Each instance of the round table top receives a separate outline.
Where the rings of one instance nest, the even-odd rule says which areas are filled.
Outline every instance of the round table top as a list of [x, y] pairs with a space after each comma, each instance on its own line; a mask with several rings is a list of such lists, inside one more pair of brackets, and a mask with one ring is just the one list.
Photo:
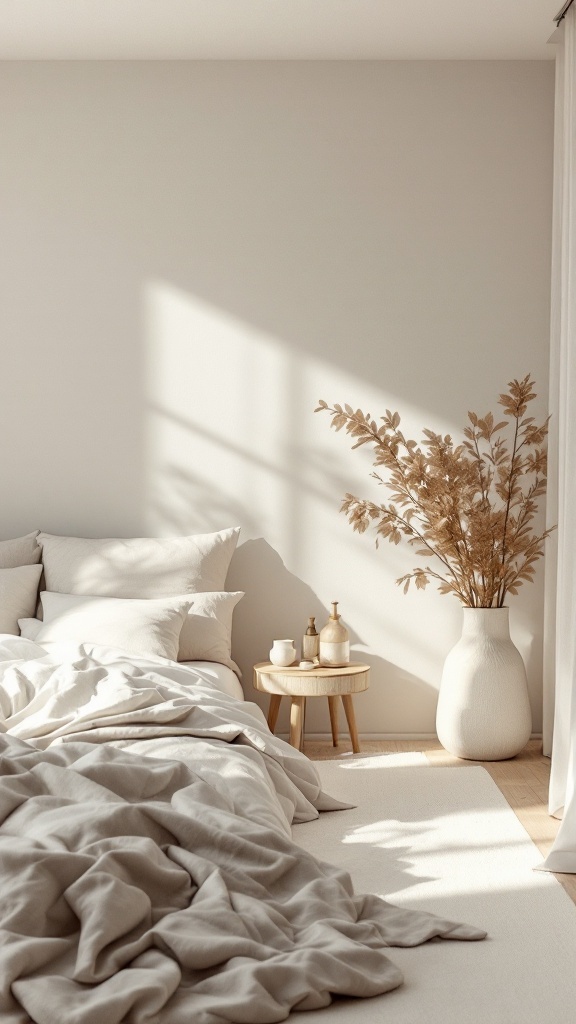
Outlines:
[[321, 665], [306, 669], [300, 669], [297, 662], [289, 666], [277, 666], [268, 661], [259, 663], [253, 666], [255, 671], [264, 671], [267, 673], [279, 673], [289, 675], [307, 675], [320, 677], [324, 677], [338, 675], [353, 675], [362, 672], [369, 671], [370, 667], [368, 664], [362, 663], [351, 662], [344, 666], [327, 666]]
[[269, 661], [254, 665], [254, 685], [257, 690], [278, 695], [305, 696], [336, 696], [360, 692], [368, 688], [370, 666], [363, 663], [351, 663], [341, 667], [319, 666], [309, 669], [300, 669], [297, 664], [285, 667], [272, 665]]

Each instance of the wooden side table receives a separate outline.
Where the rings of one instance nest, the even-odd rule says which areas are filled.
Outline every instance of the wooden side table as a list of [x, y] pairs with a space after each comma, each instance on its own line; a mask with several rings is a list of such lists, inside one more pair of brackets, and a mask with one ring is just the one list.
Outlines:
[[272, 733], [275, 728], [282, 696], [291, 696], [290, 723], [290, 743], [299, 749], [303, 749], [305, 704], [308, 697], [328, 697], [333, 746], [338, 746], [338, 699], [342, 698], [353, 750], [357, 754], [360, 749], [352, 699], [353, 695], [368, 689], [370, 668], [368, 664], [352, 663], [341, 668], [319, 667], [303, 670], [296, 666], [278, 667], [267, 661], [254, 666], [254, 686], [258, 691], [268, 693], [270, 697], [268, 716], [268, 725]]

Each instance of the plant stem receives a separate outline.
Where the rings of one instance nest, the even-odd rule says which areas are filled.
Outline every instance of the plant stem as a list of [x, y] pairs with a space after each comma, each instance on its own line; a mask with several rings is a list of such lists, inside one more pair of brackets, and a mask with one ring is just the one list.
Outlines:
[[[505, 565], [506, 549], [506, 537], [513, 487], [516, 481], [517, 471], [515, 468], [515, 461], [517, 454], [517, 443], [519, 428], [519, 414], [515, 415], [515, 426], [514, 439], [510, 465], [510, 473], [508, 483], [508, 493], [505, 510], [504, 524], [502, 538], [501, 566]], [[507, 590], [506, 585], [502, 590], [502, 582], [498, 589], [498, 607], [502, 606]]]
[[[455, 584], [461, 597], [463, 596], [462, 583], [446, 559], [429, 544], [423, 535], [397, 513], [392, 512], [381, 506], [382, 510], [386, 513], [387, 516], [395, 519], [409, 529], [409, 530], [419, 541], [423, 543], [431, 554], [442, 562], [447, 568], [449, 577], [451, 577]], [[441, 577], [438, 573], [430, 573], [444, 582], [448, 582], [445, 577]], [[469, 595], [473, 605], [473, 597], [471, 589]]]

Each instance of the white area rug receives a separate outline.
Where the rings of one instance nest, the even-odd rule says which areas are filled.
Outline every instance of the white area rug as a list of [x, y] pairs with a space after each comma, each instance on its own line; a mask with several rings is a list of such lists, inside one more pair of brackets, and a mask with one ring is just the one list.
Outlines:
[[323, 1012], [291, 1014], [295, 1024], [536, 1024], [572, 1024], [576, 1019], [576, 908], [553, 875], [533, 870], [543, 858], [484, 768], [436, 768], [428, 765], [423, 754], [399, 754], [350, 757], [328, 762], [316, 762], [327, 792], [358, 805], [355, 809], [324, 814], [319, 820], [294, 827], [294, 839], [305, 849], [350, 871], [357, 892], [373, 891], [395, 904], [439, 913], [487, 929], [489, 938], [479, 943], [437, 941], [412, 949], [390, 949], [390, 958], [402, 969], [406, 983], [394, 992], [369, 1000], [340, 1000]]

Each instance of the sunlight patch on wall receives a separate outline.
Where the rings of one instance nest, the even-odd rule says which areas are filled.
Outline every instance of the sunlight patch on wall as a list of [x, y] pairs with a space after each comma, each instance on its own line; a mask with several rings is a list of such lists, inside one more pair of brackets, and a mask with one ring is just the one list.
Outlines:
[[218, 529], [242, 518], [275, 538], [283, 533], [289, 470], [286, 458], [286, 435], [290, 393], [286, 385], [290, 373], [287, 353], [277, 342], [212, 306], [167, 284], [158, 281], [148, 287], [146, 299], [147, 363], [147, 388], [150, 413], [147, 444], [150, 529], [161, 533]]
[[[369, 454], [350, 453], [349, 438], [334, 435], [327, 415], [313, 415], [319, 397], [365, 404], [370, 399], [377, 414], [392, 400], [375, 387], [368, 387], [330, 363], [329, 351], [324, 362], [302, 354], [302, 350], [263, 332], [167, 282], [155, 281], [147, 287], [145, 299], [147, 418], [147, 527], [152, 533], [167, 533], [217, 529], [236, 521], [243, 523], [243, 534], [263, 535], [301, 572], [319, 549], [319, 536], [337, 546], [359, 547], [338, 511], [342, 494], [349, 488], [371, 488]], [[374, 557], [367, 543], [355, 555], [368, 568]]]
[[[371, 478], [372, 460], [370, 450], [351, 451], [351, 438], [330, 429], [329, 415], [314, 412], [319, 399], [358, 406], [376, 418], [397, 405], [395, 397], [376, 381], [367, 384], [365, 366], [355, 375], [330, 360], [303, 354], [300, 347], [262, 332], [164, 281], [149, 284], [145, 298], [148, 425], [146, 448], [147, 480], [146, 530], [154, 535], [210, 531], [237, 524], [241, 526], [241, 543], [260, 538], [276, 557], [273, 580], [261, 573], [260, 584], [265, 590], [256, 617], [262, 626], [271, 599], [278, 611], [286, 600], [281, 622], [295, 618], [297, 632], [306, 626], [306, 616], [315, 612], [323, 617], [332, 600], [338, 600], [359, 657], [374, 652], [422, 685], [433, 682], [438, 648], [449, 646], [442, 632], [450, 626], [450, 613], [434, 623], [438, 605], [433, 594], [401, 596], [394, 582], [414, 561], [406, 547], [383, 543], [377, 552], [373, 535], [356, 535], [338, 509], [346, 491], [381, 502], [387, 497]], [[407, 434], [419, 437], [423, 414], [403, 403]], [[425, 614], [426, 622], [416, 646], [407, 619]], [[449, 612], [444, 598], [441, 612]], [[247, 649], [246, 662], [254, 657]]]

